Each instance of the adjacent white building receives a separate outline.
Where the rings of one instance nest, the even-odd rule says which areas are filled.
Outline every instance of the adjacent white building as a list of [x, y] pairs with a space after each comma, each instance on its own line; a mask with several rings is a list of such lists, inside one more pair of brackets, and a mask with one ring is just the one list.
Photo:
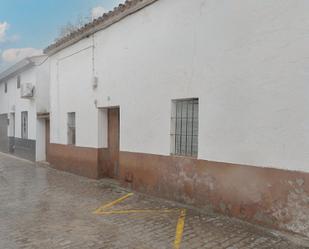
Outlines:
[[6, 70], [0, 74], [0, 150], [4, 152], [8, 152], [21, 157], [35, 161], [46, 160], [45, 141], [45, 120], [41, 117], [48, 117], [49, 109], [49, 61], [46, 55], [26, 58]]

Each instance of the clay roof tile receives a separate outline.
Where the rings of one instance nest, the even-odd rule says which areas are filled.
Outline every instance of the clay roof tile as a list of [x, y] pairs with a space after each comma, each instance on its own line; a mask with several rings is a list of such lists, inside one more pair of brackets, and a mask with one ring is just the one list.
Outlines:
[[125, 3], [119, 5], [112, 10], [93, 20], [92, 22], [88, 23], [81, 27], [75, 30], [69, 34], [61, 38], [51, 45], [44, 49], [44, 52], [48, 54], [52, 54], [57, 52], [62, 49], [84, 38], [86, 33], [88, 37], [89, 35], [98, 31], [98, 30], [106, 28], [114, 23], [131, 14], [157, 1], [158, 0], [126, 0]]

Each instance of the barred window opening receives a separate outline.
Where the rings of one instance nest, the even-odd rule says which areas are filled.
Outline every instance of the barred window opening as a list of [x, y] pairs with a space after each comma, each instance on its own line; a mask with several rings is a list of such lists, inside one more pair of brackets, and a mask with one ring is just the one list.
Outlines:
[[198, 111], [198, 99], [188, 99], [174, 100], [173, 103], [172, 113], [171, 142], [172, 154], [176, 155], [197, 157], [198, 153]]
[[28, 113], [27, 111], [23, 111], [22, 113], [21, 111], [21, 138], [24, 139], [28, 139]]
[[75, 114], [73, 111], [72, 113], [68, 113], [68, 121], [67, 125], [68, 139], [68, 144], [71, 145], [75, 145], [76, 143], [76, 121]]

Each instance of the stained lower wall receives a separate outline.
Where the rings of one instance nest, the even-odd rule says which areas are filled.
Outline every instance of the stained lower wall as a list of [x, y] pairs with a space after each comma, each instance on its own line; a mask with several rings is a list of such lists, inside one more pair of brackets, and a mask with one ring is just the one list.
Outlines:
[[208, 209], [252, 222], [309, 236], [309, 174], [275, 169], [248, 166], [177, 157], [121, 152], [120, 157], [120, 179], [123, 185], [145, 193], [193, 205], [201, 208]]
[[51, 166], [59, 170], [70, 172], [79, 175], [87, 177], [94, 179], [98, 179], [107, 176], [109, 168], [108, 155], [108, 151], [105, 149], [101, 149], [80, 147], [68, 145], [56, 144], [51, 143], [48, 147], [48, 152], [47, 159]]
[[8, 130], [8, 118], [7, 114], [1, 114], [0, 117], [0, 151], [5, 153], [9, 152], [9, 147]]
[[[208, 161], [181, 157], [152, 155], [140, 153], [120, 152], [120, 166], [119, 179], [123, 186], [148, 194], [192, 205], [242, 219], [251, 222], [278, 229], [290, 231], [309, 236], [309, 174], [305, 173], [258, 167]], [[95, 179], [101, 178], [109, 175], [112, 170], [107, 149], [86, 148], [55, 144], [51, 144], [49, 158], [51, 163], [55, 168]]]
[[1, 114], [0, 117], [0, 151], [6, 153], [10, 153], [14, 155], [28, 160], [35, 161], [35, 147], [36, 141], [34, 140], [17, 138], [15, 137], [9, 137], [8, 134], [8, 115], [6, 114]]
[[8, 118], [7, 114], [3, 114], [1, 115], [0, 116], [0, 151], [6, 153], [10, 153], [14, 155], [28, 160], [35, 161], [35, 147], [36, 141], [34, 140], [17, 138], [15, 137], [9, 137], [8, 134]]
[[28, 160], [35, 161], [36, 145], [36, 141], [34, 140], [27, 139], [15, 138], [15, 146], [14, 155]]
[[20, 157], [28, 160], [35, 161], [36, 149], [36, 141], [34, 140], [17, 138], [15, 137], [9, 137], [8, 150], [10, 153], [18, 157]]

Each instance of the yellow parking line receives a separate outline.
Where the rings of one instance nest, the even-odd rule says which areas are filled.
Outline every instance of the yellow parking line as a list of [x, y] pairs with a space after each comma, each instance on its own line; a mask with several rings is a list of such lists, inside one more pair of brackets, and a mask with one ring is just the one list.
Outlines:
[[110, 208], [119, 203], [132, 196], [133, 196], [133, 192], [128, 194], [114, 201], [104, 205], [100, 207], [94, 211], [94, 214], [102, 215], [123, 214], [144, 213], [169, 213], [173, 212], [180, 211], [177, 224], [175, 237], [174, 244], [174, 249], [180, 249], [181, 244], [182, 240], [185, 223], [186, 211], [186, 209], [155, 209], [133, 210], [122, 210], [104, 211], [109, 208]]
[[120, 214], [125, 214], [142, 213], [169, 213], [177, 211], [179, 211], [179, 209], [146, 209], [142, 210], [122, 210], [106, 211], [102, 211], [96, 212], [96, 214], [103, 215]]
[[186, 209], [182, 209], [180, 212], [176, 229], [176, 232], [174, 244], [174, 249], [180, 249], [180, 247], [183, 235], [185, 220], [186, 213]]
[[99, 214], [99, 213], [104, 211], [104, 210], [113, 206], [119, 203], [132, 196], [133, 196], [133, 193], [130, 193], [110, 203], [104, 205], [95, 210], [94, 214], [95, 212], [95, 214]]

